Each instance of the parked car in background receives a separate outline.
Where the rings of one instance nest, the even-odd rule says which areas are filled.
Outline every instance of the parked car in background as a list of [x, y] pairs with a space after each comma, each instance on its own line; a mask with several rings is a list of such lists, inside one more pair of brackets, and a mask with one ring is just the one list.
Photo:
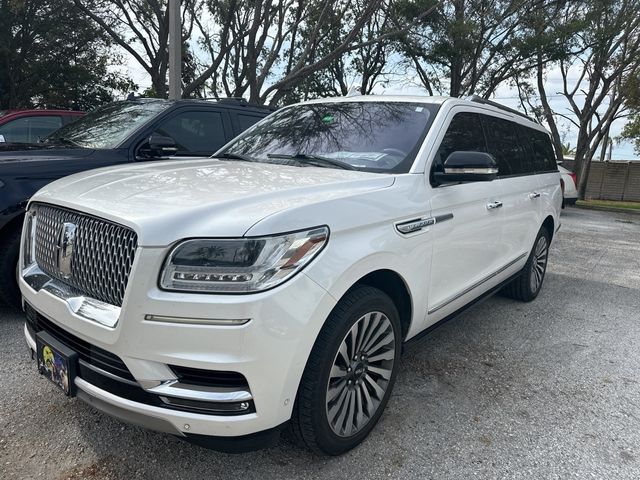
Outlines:
[[574, 205], [578, 198], [578, 194], [576, 186], [576, 174], [559, 164], [558, 169], [561, 175], [561, 182], [563, 194], [563, 202], [562, 206], [569, 205]]
[[0, 143], [35, 143], [44, 138], [56, 130], [69, 123], [83, 116], [84, 112], [79, 111], [36, 109], [30, 110], [13, 110], [0, 112]]
[[222, 148], [212, 158], [115, 167], [77, 174], [47, 185], [32, 198], [25, 221], [19, 277], [26, 310], [25, 336], [43, 375], [96, 408], [124, 420], [220, 450], [247, 450], [273, 440], [287, 423], [300, 442], [318, 454], [341, 455], [364, 440], [382, 415], [399, 370], [402, 344], [499, 289], [521, 302], [534, 300], [542, 288], [550, 244], [560, 224], [561, 186], [550, 137], [542, 126], [515, 112], [484, 100], [468, 101], [455, 98], [365, 96], [306, 102], [279, 110]]
[[253, 105], [235, 98], [216, 101], [137, 99], [108, 104], [57, 130], [38, 144], [7, 144], [4, 149], [0, 148], [0, 303], [18, 305], [20, 298], [15, 276], [18, 254], [19, 239], [25, 207], [29, 198], [39, 189], [53, 180], [78, 172], [112, 165], [162, 159], [171, 156], [178, 158], [182, 156], [208, 156], [244, 130], [271, 113], [274, 109]]

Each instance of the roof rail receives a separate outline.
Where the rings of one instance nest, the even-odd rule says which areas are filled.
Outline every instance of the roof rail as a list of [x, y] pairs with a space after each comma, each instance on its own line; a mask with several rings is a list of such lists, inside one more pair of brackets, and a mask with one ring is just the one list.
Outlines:
[[222, 104], [235, 104], [239, 106], [243, 106], [257, 108], [261, 108], [266, 110], [275, 111], [278, 109], [272, 106], [255, 103], [251, 103], [244, 98], [240, 97], [223, 97], [218, 99], [213, 99]]
[[469, 101], [477, 103], [489, 105], [511, 113], [518, 115], [531, 121], [538, 124], [537, 120], [536, 120], [523, 113], [519, 111], [503, 105], [499, 103], [483, 98], [477, 95], [471, 95], [468, 99]]
[[219, 104], [220, 103], [229, 103], [227, 104], [234, 103], [248, 103], [247, 100], [241, 97], [223, 97], [218, 99]]

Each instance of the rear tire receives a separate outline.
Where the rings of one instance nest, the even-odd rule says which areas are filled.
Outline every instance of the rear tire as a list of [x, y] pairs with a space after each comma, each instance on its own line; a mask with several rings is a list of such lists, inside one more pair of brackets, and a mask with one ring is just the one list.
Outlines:
[[550, 241], [550, 235], [545, 227], [541, 227], [535, 240], [534, 245], [525, 266], [517, 277], [504, 287], [503, 292], [506, 296], [518, 300], [528, 302], [534, 300], [538, 295], [542, 287], [546, 271]]
[[17, 227], [8, 232], [0, 241], [0, 305], [7, 305], [19, 308], [21, 303], [21, 297], [17, 282], [17, 269], [19, 254], [20, 237], [21, 231]]
[[357, 286], [345, 295], [330, 314], [317, 338], [304, 371], [294, 406], [290, 427], [294, 437], [302, 445], [319, 454], [330, 455], [340, 455], [355, 447], [364, 440], [377, 423], [389, 399], [397, 373], [401, 354], [401, 326], [398, 312], [392, 300], [383, 292], [370, 286]]

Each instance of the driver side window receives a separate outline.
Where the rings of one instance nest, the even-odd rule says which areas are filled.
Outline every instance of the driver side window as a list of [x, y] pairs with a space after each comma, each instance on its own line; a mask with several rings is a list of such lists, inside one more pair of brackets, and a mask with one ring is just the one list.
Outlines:
[[475, 113], [458, 113], [453, 118], [442, 140], [434, 161], [434, 166], [437, 162], [441, 166], [450, 154], [456, 151], [475, 152], [487, 152], [487, 147], [485, 142], [479, 115]]
[[471, 113], [458, 113], [453, 118], [434, 158], [431, 172], [432, 184], [434, 172], [444, 172], [444, 162], [450, 154], [456, 151], [463, 151], [486, 152], [486, 144], [479, 114]]
[[153, 132], [159, 135], [171, 137], [176, 143], [177, 155], [211, 155], [227, 142], [222, 113], [217, 111], [187, 111], [178, 114], [162, 122]]

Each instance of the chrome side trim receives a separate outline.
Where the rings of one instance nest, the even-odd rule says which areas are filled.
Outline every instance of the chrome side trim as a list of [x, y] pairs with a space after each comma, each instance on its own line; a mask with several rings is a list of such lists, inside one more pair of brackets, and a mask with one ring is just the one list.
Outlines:
[[399, 233], [406, 234], [416, 232], [424, 228], [435, 224], [435, 219], [432, 217], [423, 217], [395, 224], [396, 228]]
[[450, 220], [454, 218], [454, 214], [452, 213], [448, 213], [446, 214], [438, 215], [434, 217], [435, 223], [441, 223], [445, 221]]
[[22, 277], [29, 287], [38, 292], [42, 290], [66, 302], [69, 309], [75, 314], [88, 320], [93, 321], [107, 327], [112, 328], [116, 326], [120, 316], [121, 308], [77, 293], [72, 288], [49, 276], [40, 269], [37, 264], [33, 264], [22, 271]]
[[416, 232], [421, 230], [426, 227], [434, 225], [438, 223], [452, 219], [454, 217], [453, 213], [448, 213], [446, 214], [438, 215], [434, 217], [422, 217], [414, 219], [407, 221], [400, 222], [395, 224], [397, 231], [402, 234], [408, 234]]
[[252, 395], [248, 390], [219, 387], [210, 387], [181, 383], [177, 380], [169, 380], [156, 387], [145, 389], [150, 393], [164, 396], [173, 397], [197, 401], [226, 403], [229, 402], [240, 402], [252, 400]]
[[488, 275], [482, 279], [467, 288], [461, 292], [447, 299], [439, 304], [428, 310], [428, 314], [432, 314], [441, 309], [485, 283], [506, 270], [524, 258], [529, 254], [524, 253], [518, 257], [494, 272]]
[[101, 375], [117, 381], [138, 387], [141, 386], [137, 382], [126, 379], [118, 376], [102, 369], [86, 362], [85, 360], [79, 359], [78, 362], [83, 366]]
[[252, 319], [248, 318], [231, 319], [211, 318], [181, 317], [150, 314], [145, 314], [144, 320], [148, 322], [178, 324], [206, 325], [217, 326], [239, 326], [247, 324]]

